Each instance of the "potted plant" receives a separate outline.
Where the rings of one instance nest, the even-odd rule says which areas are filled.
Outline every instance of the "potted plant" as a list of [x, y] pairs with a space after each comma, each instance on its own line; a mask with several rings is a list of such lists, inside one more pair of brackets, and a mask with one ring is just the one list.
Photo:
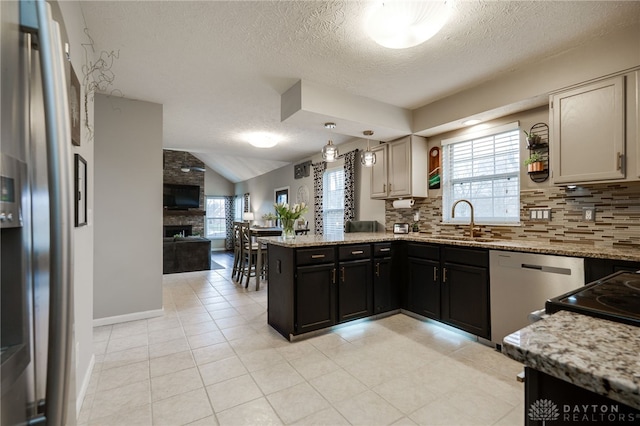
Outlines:
[[305, 203], [301, 203], [290, 206], [286, 203], [276, 203], [274, 206], [282, 228], [282, 236], [283, 240], [291, 240], [295, 238], [294, 224], [296, 220], [301, 219], [304, 213], [306, 213], [308, 209]]
[[528, 168], [528, 172], [538, 172], [544, 170], [543, 157], [540, 153], [536, 152], [532, 152], [527, 159], [525, 159], [524, 163]]
[[528, 133], [525, 129], [524, 132], [526, 136], [527, 141], [527, 145], [529, 148], [533, 148], [541, 143], [541, 136], [532, 131]]
[[274, 227], [275, 225], [275, 221], [277, 218], [275, 214], [270, 212], [263, 215], [262, 218], [264, 221], [264, 226], [267, 227]]

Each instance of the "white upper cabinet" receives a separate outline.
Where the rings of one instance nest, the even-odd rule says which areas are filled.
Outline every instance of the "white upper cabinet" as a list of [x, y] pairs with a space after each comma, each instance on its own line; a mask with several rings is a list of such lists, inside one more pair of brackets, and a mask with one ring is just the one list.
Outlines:
[[551, 158], [553, 182], [557, 184], [567, 184], [622, 180], [626, 178], [626, 130], [625, 126], [626, 76], [622, 75], [595, 82], [554, 94], [550, 96], [550, 114], [552, 137], [552, 154]]
[[381, 144], [371, 149], [376, 154], [376, 162], [371, 169], [371, 198], [376, 198], [383, 199], [387, 197], [387, 144]]
[[383, 199], [390, 198], [427, 197], [428, 171], [427, 142], [425, 138], [414, 135], [410, 135], [389, 143], [378, 146], [372, 149], [376, 154], [376, 162], [371, 171], [371, 198]]

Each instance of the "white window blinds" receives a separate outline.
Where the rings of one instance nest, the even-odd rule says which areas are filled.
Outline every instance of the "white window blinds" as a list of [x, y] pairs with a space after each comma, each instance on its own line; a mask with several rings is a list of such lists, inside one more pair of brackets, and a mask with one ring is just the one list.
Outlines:
[[225, 238], [226, 234], [225, 201], [223, 197], [206, 197], [206, 225], [205, 229], [207, 238]]
[[323, 226], [324, 234], [327, 235], [344, 232], [344, 169], [333, 169], [325, 171], [323, 175]]
[[456, 200], [468, 199], [474, 206], [474, 219], [476, 223], [496, 224], [519, 224], [520, 217], [519, 150], [520, 131], [517, 122], [504, 126], [488, 129], [480, 133], [442, 141], [443, 147], [443, 221], [450, 223], [468, 223], [470, 216], [470, 207], [465, 203], [458, 204], [454, 220], [451, 216], [451, 207]]

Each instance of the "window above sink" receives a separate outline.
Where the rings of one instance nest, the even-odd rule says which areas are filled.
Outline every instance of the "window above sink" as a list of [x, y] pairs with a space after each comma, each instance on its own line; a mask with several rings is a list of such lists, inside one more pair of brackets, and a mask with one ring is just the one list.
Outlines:
[[520, 155], [519, 151], [521, 134], [518, 121], [506, 125], [494, 127], [449, 139], [442, 140], [443, 150], [442, 186], [443, 190], [443, 223], [456, 224], [467, 224], [471, 218], [471, 208], [468, 204], [457, 205], [455, 215], [452, 214], [452, 207], [457, 200], [466, 199], [473, 204], [476, 224], [507, 224], [516, 225], [520, 223]]

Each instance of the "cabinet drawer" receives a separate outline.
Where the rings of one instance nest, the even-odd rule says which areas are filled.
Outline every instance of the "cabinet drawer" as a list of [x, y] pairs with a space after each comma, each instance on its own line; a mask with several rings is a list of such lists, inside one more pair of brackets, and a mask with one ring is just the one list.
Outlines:
[[439, 246], [426, 244], [421, 244], [409, 243], [408, 246], [408, 256], [411, 257], [424, 259], [435, 260], [440, 260], [440, 251]]
[[301, 249], [297, 249], [296, 256], [296, 265], [305, 265], [326, 263], [330, 263], [334, 262], [335, 258], [335, 251], [333, 247], [316, 247], [318, 248]]
[[374, 243], [373, 246], [374, 256], [377, 257], [383, 257], [390, 256], [392, 252], [392, 246], [391, 242], [387, 242], [389, 243]]
[[365, 259], [370, 258], [371, 254], [371, 244], [363, 244], [359, 245], [340, 246], [338, 247], [339, 253], [339, 260], [352, 260]]
[[488, 267], [489, 261], [488, 250], [482, 249], [474, 249], [445, 246], [444, 249], [444, 257], [445, 261], [455, 263], [472, 266], [484, 267]]

